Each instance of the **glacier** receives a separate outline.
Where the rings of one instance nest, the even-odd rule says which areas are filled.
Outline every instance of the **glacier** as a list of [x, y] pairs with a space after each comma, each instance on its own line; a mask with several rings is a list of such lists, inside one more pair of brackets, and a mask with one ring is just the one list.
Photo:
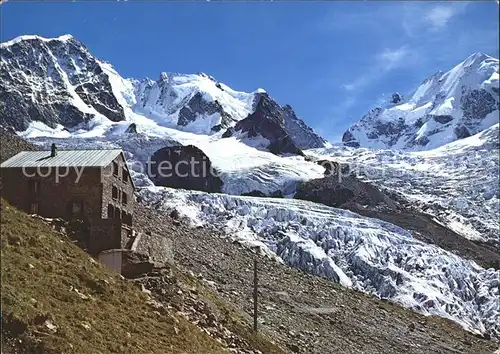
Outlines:
[[394, 302], [428, 315], [437, 315], [455, 321], [467, 329], [479, 333], [487, 333], [499, 339], [500, 331], [499, 292], [500, 272], [493, 269], [485, 269], [452, 253], [414, 239], [411, 234], [401, 228], [386, 222], [361, 216], [348, 211], [299, 200], [235, 196], [156, 187], [143, 187], [139, 192], [138, 198], [148, 206], [167, 213], [175, 209], [190, 220], [194, 226], [204, 225], [218, 229], [230, 237], [250, 247], [262, 247], [264, 253], [274, 255], [289, 265], [353, 288]]
[[500, 239], [498, 217], [500, 210], [500, 155], [499, 144], [500, 132], [498, 123], [473, 136], [459, 140], [432, 150], [412, 152], [398, 151], [383, 149], [379, 150], [364, 148], [351, 148], [338, 145], [328, 149], [320, 149], [308, 150], [308, 154], [323, 158], [328, 158], [350, 166], [360, 179], [375, 184], [384, 190], [397, 193], [414, 208], [434, 216], [437, 220], [465, 238], [488, 243], [500, 250]]

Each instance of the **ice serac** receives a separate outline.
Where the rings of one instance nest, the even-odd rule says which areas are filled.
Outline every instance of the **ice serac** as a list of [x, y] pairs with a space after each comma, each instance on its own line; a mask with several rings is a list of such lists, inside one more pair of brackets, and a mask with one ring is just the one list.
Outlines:
[[74, 127], [97, 117], [105, 118], [115, 122], [125, 120], [124, 109], [114, 94], [105, 63], [95, 58], [83, 44], [68, 34], [54, 39], [48, 39], [37, 36], [23, 36], [1, 44], [0, 65], [0, 100], [2, 104], [0, 112], [0, 124], [12, 127], [19, 131], [26, 130], [32, 121], [39, 121], [54, 129], [57, 125]]
[[392, 224], [375, 219], [367, 218], [348, 211], [299, 200], [233, 196], [151, 187], [142, 189], [139, 193], [144, 202], [164, 212], [169, 212], [174, 209], [197, 224], [213, 225], [229, 236], [244, 244], [261, 247], [266, 254], [277, 256], [285, 263], [315, 275], [322, 276], [346, 286], [387, 299], [426, 314], [438, 315], [453, 320], [470, 330], [487, 334], [494, 338], [499, 338], [498, 318], [499, 270], [485, 269], [450, 252], [417, 240], [408, 232]]
[[413, 92], [405, 97], [395, 94], [388, 104], [382, 107], [376, 107], [369, 112], [357, 123], [352, 126], [344, 133], [342, 141], [346, 145], [352, 147], [363, 147], [388, 149], [415, 150], [429, 150], [465, 137], [471, 136], [488, 128], [499, 122], [499, 60], [482, 53], [475, 53], [446, 73], [440, 72], [434, 74], [429, 77]]

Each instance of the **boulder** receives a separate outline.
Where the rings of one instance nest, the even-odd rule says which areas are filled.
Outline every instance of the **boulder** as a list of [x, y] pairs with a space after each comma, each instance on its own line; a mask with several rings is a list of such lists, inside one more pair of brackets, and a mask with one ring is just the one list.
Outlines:
[[400, 94], [396, 92], [392, 94], [391, 101], [389, 101], [393, 104], [399, 104], [397, 103], [401, 102], [402, 98]]
[[200, 116], [208, 116], [219, 112], [221, 119], [221, 123], [217, 125], [212, 128], [213, 131], [217, 131], [229, 126], [232, 121], [232, 117], [226, 112], [224, 110], [221, 104], [217, 100], [213, 101], [207, 101], [200, 92], [197, 92], [189, 101], [185, 106], [180, 109], [177, 124], [181, 126], [185, 126], [193, 122]]
[[152, 272], [155, 266], [154, 262], [150, 260], [150, 258], [147, 254], [134, 251], [130, 250], [122, 250], [122, 262], [121, 271], [122, 275], [126, 278], [135, 278], [148, 273]]

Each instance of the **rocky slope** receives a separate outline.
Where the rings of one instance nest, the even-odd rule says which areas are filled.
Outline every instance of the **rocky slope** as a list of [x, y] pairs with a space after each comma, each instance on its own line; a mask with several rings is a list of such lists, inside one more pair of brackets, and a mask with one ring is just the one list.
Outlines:
[[148, 165], [148, 177], [153, 181], [155, 185], [204, 191], [209, 192], [220, 192], [223, 183], [217, 175], [217, 172], [213, 169], [209, 158], [199, 149], [191, 144], [186, 146], [175, 146], [162, 148], [154, 153], [151, 158]]
[[34, 151], [38, 149], [34, 144], [30, 143], [16, 135], [12, 129], [7, 129], [0, 126], [0, 161], [3, 162], [15, 155], [21, 151]]
[[258, 259], [259, 293], [259, 331], [272, 338], [289, 353], [362, 353], [369, 349], [369, 353], [490, 353], [498, 349], [498, 343], [474, 336], [447, 320], [432, 316], [424, 316], [356, 291], [339, 286], [329, 281], [289, 267], [261, 253], [257, 254], [234, 239], [210, 228], [191, 228], [183, 221], [167, 217], [161, 208], [145, 208], [140, 204], [137, 211], [138, 227], [161, 234], [173, 235], [176, 263], [190, 270], [212, 288], [218, 294], [233, 303], [250, 317], [252, 310], [252, 266], [254, 258]]
[[449, 71], [436, 73], [427, 78], [416, 90], [405, 97], [395, 94], [390, 103], [385, 106], [374, 108], [357, 123], [350, 127], [344, 134], [342, 140], [345, 145], [355, 147], [364, 147], [390, 149], [421, 150], [428, 150], [475, 134], [499, 122], [499, 60], [482, 53], [475, 53]]
[[[57, 38], [49, 39], [37, 36], [22, 36], [1, 44], [1, 67], [0, 101], [2, 105], [0, 112], [0, 124], [24, 131], [34, 122], [39, 122], [51, 128], [72, 132], [93, 127], [107, 121], [116, 122], [143, 117], [155, 121], [160, 125], [200, 134], [215, 134], [232, 126], [253, 112], [263, 89], [251, 93], [239, 92], [203, 73], [194, 74], [162, 73], [156, 81], [149, 79], [124, 79], [107, 63], [94, 57], [86, 46], [68, 34]], [[282, 128], [303, 148], [325, 147], [326, 142], [292, 112], [291, 107], [287, 106], [287, 124]]]

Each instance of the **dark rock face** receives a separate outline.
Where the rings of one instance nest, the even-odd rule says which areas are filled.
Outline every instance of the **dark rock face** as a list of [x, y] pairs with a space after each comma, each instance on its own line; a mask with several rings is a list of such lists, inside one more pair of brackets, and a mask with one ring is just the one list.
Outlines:
[[339, 173], [343, 174], [342, 175], [342, 176], [346, 176], [350, 173], [349, 169], [349, 165], [343, 164], [341, 164], [335, 161], [324, 159], [315, 161], [317, 164], [325, 168], [325, 173], [324, 171], [325, 176], [334, 176], [338, 177]]
[[235, 133], [235, 129], [232, 127], [228, 128], [222, 135], [222, 138], [227, 138], [232, 137]]
[[223, 182], [216, 174], [209, 159], [202, 150], [192, 145], [186, 146], [176, 146], [163, 148], [155, 152], [151, 157], [148, 168], [148, 174], [150, 178], [157, 186], [161, 186], [209, 192], [221, 192]]
[[391, 99], [390, 103], [391, 102], [393, 104], [398, 104], [402, 99], [400, 94], [398, 93], [393, 93]]
[[344, 144], [345, 145], [349, 147], [359, 148], [360, 146], [359, 142], [355, 139], [352, 133], [348, 130], [343, 134], [342, 141]]
[[281, 154], [288, 153], [298, 155], [303, 155], [301, 149], [296, 145], [291, 137], [287, 132], [285, 128], [285, 112], [280, 106], [265, 93], [261, 93], [256, 96], [257, 103], [255, 107], [255, 111], [246, 118], [240, 121], [235, 125], [234, 130], [239, 131], [243, 133], [247, 133], [248, 138], [252, 138], [261, 136], [271, 142], [267, 147], [269, 151], [275, 154]]
[[406, 127], [404, 119], [400, 118], [398, 120], [386, 122], [380, 121], [375, 122], [374, 127], [375, 132], [378, 136], [385, 135], [389, 136], [393, 136], [393, 139], [397, 141], [400, 135], [404, 134], [404, 131]]
[[482, 120], [487, 115], [497, 109], [498, 109], [496, 101], [494, 97], [487, 91], [483, 89], [477, 90], [471, 90], [461, 97], [461, 107], [463, 111], [464, 119], [466, 117], [467, 123], [471, 123]]
[[240, 194], [243, 196], [262, 197], [267, 197], [267, 195], [261, 191], [257, 190], [252, 190], [252, 191], [246, 193]]
[[256, 190], [252, 190], [252, 191], [245, 193], [241, 194], [241, 196], [263, 197], [278, 198], [284, 198], [283, 192], [280, 190], [273, 191], [272, 193], [268, 194], [263, 193], [262, 191]]
[[416, 144], [419, 145], [423, 146], [427, 145], [430, 141], [428, 137], [426, 136], [424, 136], [420, 138], [415, 141]]
[[465, 138], [471, 136], [470, 132], [469, 131], [466, 127], [462, 125], [463, 126], [456, 127], [454, 130], [455, 134], [459, 140], [460, 139]]
[[147, 254], [133, 251], [131, 250], [123, 250], [122, 255], [122, 267], [121, 272], [124, 277], [129, 279], [136, 278], [143, 275], [150, 273], [154, 268], [154, 262], [152, 262]]
[[131, 123], [127, 129], [126, 128], [125, 134], [137, 134], [137, 127], [136, 123]]
[[305, 149], [320, 148], [325, 146], [326, 142], [322, 137], [315, 133], [313, 129], [308, 126], [304, 121], [297, 117], [294, 111], [290, 105], [284, 105], [283, 108], [284, 114], [285, 130], [291, 138], [294, 143], [301, 149]]
[[74, 99], [81, 99], [86, 104], [113, 121], [121, 121], [125, 119], [123, 108], [114, 96], [108, 76], [102, 69], [100, 62], [90, 54], [88, 50], [83, 44], [72, 38], [46, 40], [35, 37], [11, 44], [2, 46], [0, 75], [1, 79], [0, 90], [0, 124], [13, 127], [17, 130], [25, 130], [31, 121], [40, 121], [53, 128], [58, 124], [71, 127], [87, 121], [92, 118], [92, 114], [82, 112], [74, 103]]
[[359, 180], [355, 177], [351, 175], [340, 178], [334, 175], [301, 183], [298, 188], [294, 198], [304, 200], [321, 203], [333, 207], [342, 207], [347, 208], [353, 205], [374, 206], [383, 206], [389, 208], [395, 208], [394, 202], [384, 193], [379, 190], [375, 187]]
[[[342, 141], [345, 146], [353, 147], [356, 148], [360, 147], [360, 143], [352, 133], [352, 129], [356, 127], [355, 125], [350, 128], [343, 134]], [[383, 111], [382, 107], [377, 107], [370, 110], [361, 120], [359, 124], [371, 124], [372, 121], [377, 119], [377, 118]], [[375, 131], [373, 136], [378, 136], [380, 132], [385, 129], [379, 125], [379, 128]]]
[[449, 115], [433, 115], [432, 118], [433, 119], [437, 122], [443, 124], [445, 124], [453, 120], [453, 117]]
[[220, 130], [229, 126], [232, 121], [231, 116], [225, 112], [223, 108], [217, 100], [213, 102], [208, 102], [205, 100], [200, 92], [197, 92], [189, 101], [179, 112], [178, 125], [185, 126], [197, 119], [199, 115], [211, 115], [217, 113], [219, 113], [221, 117], [221, 122], [219, 125], [212, 128], [212, 131], [216, 131]]

